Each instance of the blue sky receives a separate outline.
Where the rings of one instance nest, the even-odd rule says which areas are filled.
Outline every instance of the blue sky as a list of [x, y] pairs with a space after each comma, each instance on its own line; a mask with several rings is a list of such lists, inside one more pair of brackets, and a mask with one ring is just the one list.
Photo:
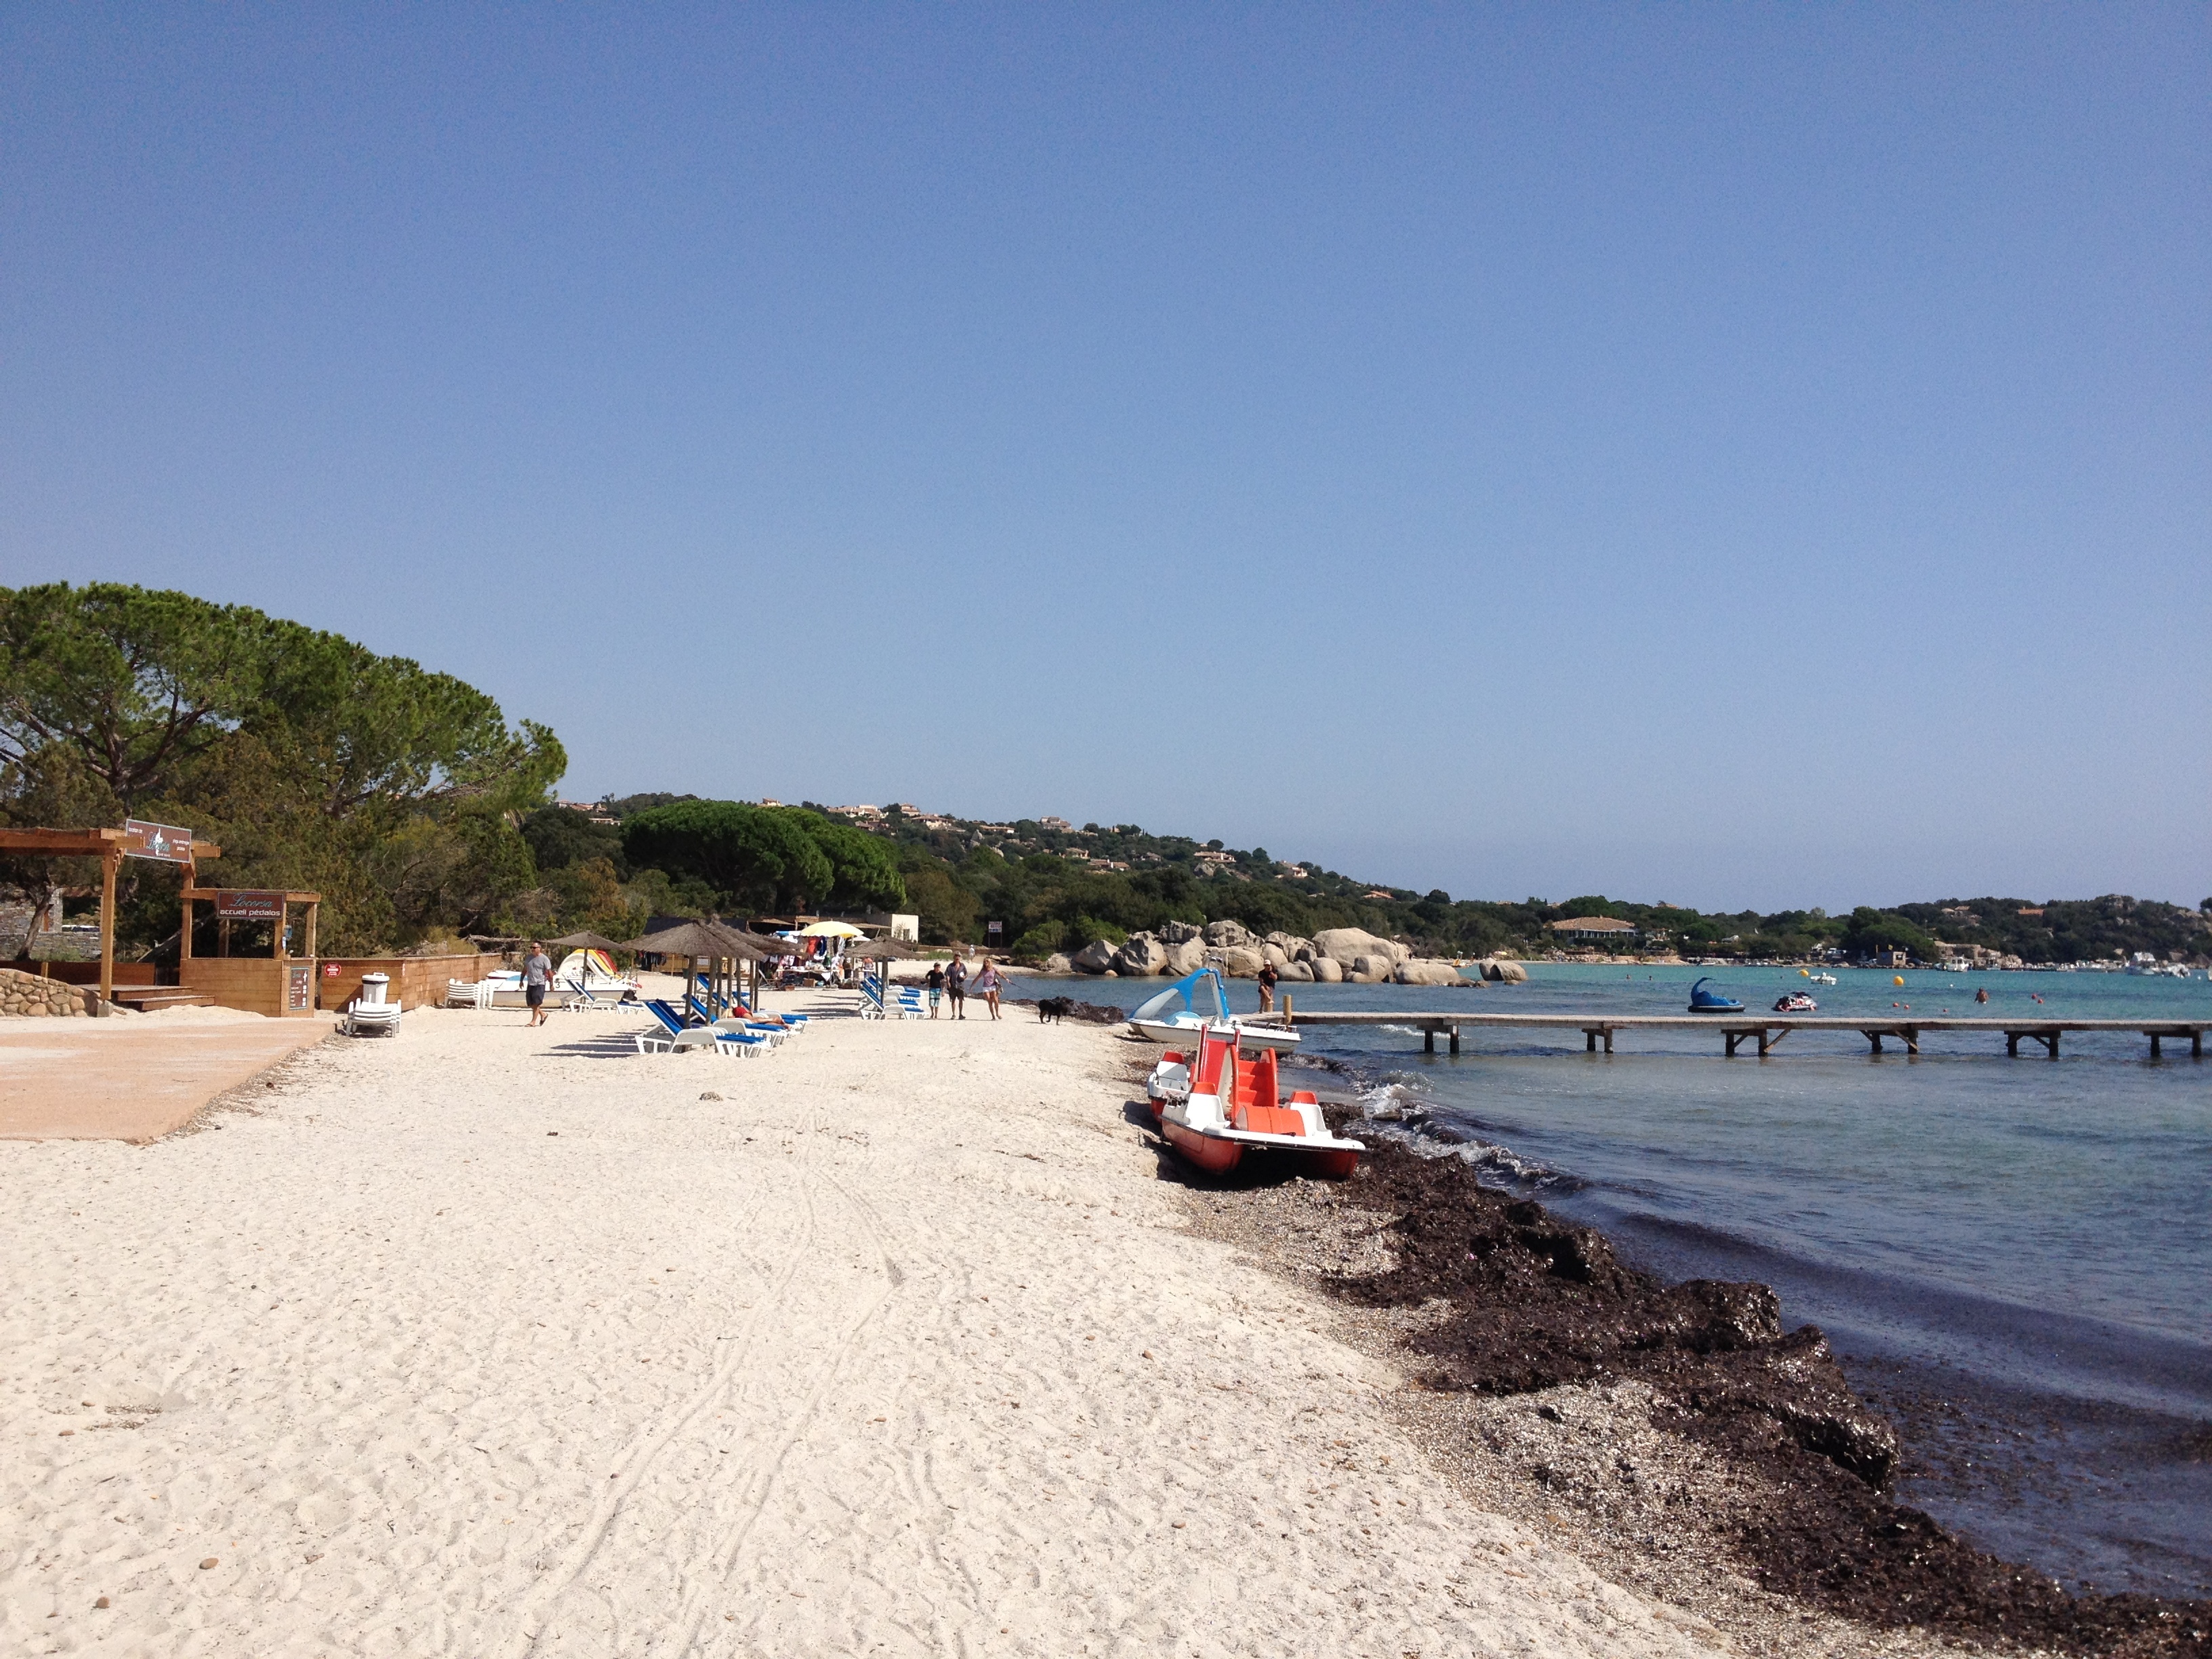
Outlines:
[[17, 6], [0, 16], [0, 580], [126, 579], [258, 605], [462, 675], [562, 736], [574, 794], [653, 788], [1140, 823], [1465, 896], [1610, 895], [1725, 907], [2126, 890], [2193, 902], [2212, 890], [2212, 16], [2201, 7], [153, 9]]

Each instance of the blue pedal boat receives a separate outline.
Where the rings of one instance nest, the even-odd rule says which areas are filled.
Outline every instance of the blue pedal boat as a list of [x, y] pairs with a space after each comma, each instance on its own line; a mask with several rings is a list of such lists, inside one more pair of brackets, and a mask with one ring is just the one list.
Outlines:
[[1691, 988], [1689, 1011], [1692, 1013], [1719, 1013], [1744, 1012], [1744, 1003], [1705, 988], [1710, 982], [1710, 977], [1698, 980]]

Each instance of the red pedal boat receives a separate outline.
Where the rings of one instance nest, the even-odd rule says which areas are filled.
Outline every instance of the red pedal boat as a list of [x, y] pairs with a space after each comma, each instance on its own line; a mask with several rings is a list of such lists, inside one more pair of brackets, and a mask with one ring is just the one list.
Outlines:
[[1280, 1097], [1277, 1054], [1267, 1048], [1249, 1060], [1238, 1051], [1242, 1033], [1236, 1025], [1200, 1028], [1198, 1048], [1192, 1054], [1164, 1053], [1148, 1081], [1147, 1092], [1164, 1135], [1183, 1158], [1207, 1174], [1226, 1174], [1251, 1154], [1292, 1161], [1301, 1174], [1341, 1180], [1352, 1175], [1365, 1144], [1330, 1133], [1316, 1097], [1309, 1091], [1294, 1091], [1285, 1103]]

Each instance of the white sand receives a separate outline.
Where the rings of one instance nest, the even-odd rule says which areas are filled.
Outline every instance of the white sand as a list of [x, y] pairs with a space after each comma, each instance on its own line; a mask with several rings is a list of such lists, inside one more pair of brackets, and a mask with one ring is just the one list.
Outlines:
[[1462, 1498], [1372, 1408], [1401, 1379], [1322, 1334], [1329, 1316], [1294, 1288], [1182, 1231], [1176, 1196], [1122, 1111], [1126, 1047], [1091, 1028], [831, 1020], [761, 1060], [623, 1054], [615, 1015], [563, 1015], [537, 1033], [509, 1012], [410, 1012], [402, 1036], [310, 1050], [259, 1112], [149, 1146], [56, 1142], [3, 1145], [7, 1339], [0, 1366], [0, 1643], [9, 1653], [607, 1655], [622, 1654], [1668, 1654], [1711, 1650], [1695, 1620], [1644, 1603]]

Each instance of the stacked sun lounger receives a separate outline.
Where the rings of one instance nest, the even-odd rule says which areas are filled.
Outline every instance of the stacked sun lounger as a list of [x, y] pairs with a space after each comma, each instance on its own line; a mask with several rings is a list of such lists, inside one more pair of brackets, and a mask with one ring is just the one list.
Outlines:
[[919, 988], [885, 984], [881, 979], [869, 978], [861, 981], [859, 1012], [863, 1019], [926, 1018], [927, 1010]]

